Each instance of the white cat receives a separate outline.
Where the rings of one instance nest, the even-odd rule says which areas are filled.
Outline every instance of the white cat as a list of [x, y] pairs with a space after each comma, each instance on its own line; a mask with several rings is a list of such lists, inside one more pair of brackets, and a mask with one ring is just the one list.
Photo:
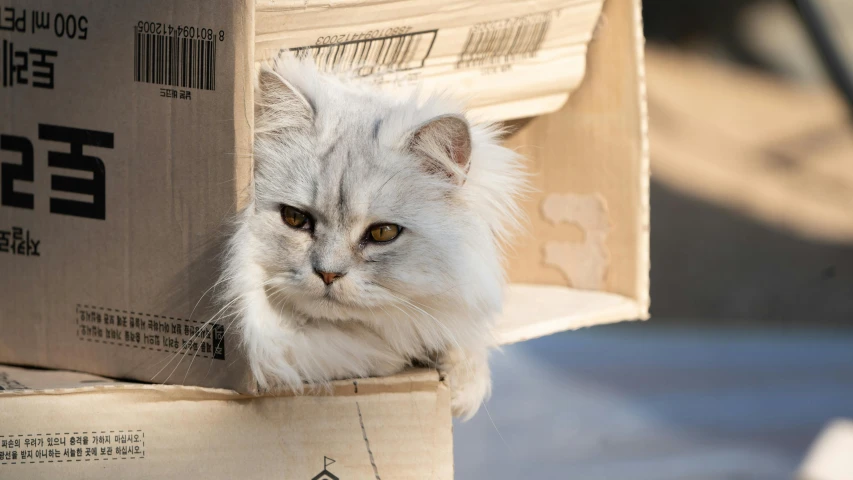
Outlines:
[[470, 418], [489, 394], [491, 386], [487, 357], [493, 320], [501, 308], [504, 279], [501, 247], [523, 217], [515, 200], [525, 187], [525, 177], [517, 154], [499, 145], [497, 128], [469, 124], [458, 107], [438, 96], [419, 103], [414, 96], [405, 101], [341, 77], [318, 73], [312, 62], [286, 57], [260, 70], [257, 83], [253, 182], [250, 203], [240, 215], [231, 241], [222, 281], [227, 286], [224, 300], [238, 317], [243, 346], [260, 389], [301, 389], [304, 383], [322, 383], [335, 379], [395, 374], [415, 362], [436, 366], [451, 387], [453, 414]]

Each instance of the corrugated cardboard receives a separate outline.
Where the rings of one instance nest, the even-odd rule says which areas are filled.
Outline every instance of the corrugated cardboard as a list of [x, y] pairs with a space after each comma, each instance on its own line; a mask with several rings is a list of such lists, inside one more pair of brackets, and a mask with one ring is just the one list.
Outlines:
[[[9, 232], [4, 243], [0, 238], [0, 325], [0, 361], [89, 372], [148, 381], [193, 334], [206, 305], [189, 318], [192, 308], [218, 274], [214, 258], [223, 222], [236, 205], [235, 165], [251, 151], [251, 125], [245, 117], [251, 110], [250, 40], [253, 30], [251, 2], [158, 0], [149, 2], [63, 1], [3, 2], [2, 18], [20, 18], [23, 31], [0, 30], [0, 75], [0, 112], [3, 202], [0, 206], [0, 232]], [[187, 62], [172, 72], [190, 81], [185, 89], [137, 81], [148, 78], [153, 63], [141, 62], [156, 46], [138, 30], [149, 22], [209, 29], [216, 39], [204, 44], [178, 41], [174, 53], [201, 45], [216, 51], [215, 89], [195, 88], [198, 64]], [[227, 368], [237, 357], [232, 340], [226, 337], [218, 353], [212, 351], [212, 337], [200, 340], [198, 360], [210, 360], [187, 382], [246, 389], [249, 379], [239, 362]], [[37, 73], [48, 74], [52, 68], [52, 88], [43, 88]], [[11, 71], [10, 58], [16, 66], [26, 60], [28, 69]], [[50, 18], [47, 29], [38, 28], [43, 16]], [[52, 52], [43, 63], [40, 51]], [[225, 331], [221, 324], [209, 336]]]
[[502, 343], [520, 341], [565, 330], [618, 321], [648, 318], [649, 303], [649, 152], [643, 36], [639, 1], [607, 0], [600, 23], [590, 44], [585, 80], [558, 112], [533, 119], [508, 140], [508, 146], [522, 153], [529, 161], [537, 192], [529, 198], [525, 206], [531, 221], [529, 232], [514, 244], [509, 266], [511, 284], [504, 314], [497, 328]]
[[560, 108], [583, 77], [587, 44], [602, 10], [603, 0], [538, 0], [532, 3], [509, 0], [474, 1], [442, 0], [380, 0], [369, 5], [353, 0], [329, 2], [294, 0], [262, 0], [256, 2], [255, 59], [261, 61], [274, 57], [281, 50], [305, 48], [322, 66], [352, 65], [354, 59], [382, 58], [369, 66], [354, 69], [368, 81], [405, 92], [419, 83], [429, 90], [451, 87], [454, 92], [467, 96], [472, 113], [482, 118], [504, 120], [550, 113]]
[[[255, 61], [278, 49], [305, 47], [304, 42], [362, 41], [359, 35], [381, 29], [381, 37], [436, 30], [434, 52], [431, 50], [419, 71], [427, 85], [449, 87], [468, 96], [483, 114], [499, 119], [557, 109], [583, 73], [586, 40], [591, 39], [601, 1], [441, 2], [437, 11], [433, 3], [419, 0], [322, 2], [253, 2], [155, 0], [150, 2], [56, 1], [55, 0], [8, 1], [0, 17], [0, 42], [12, 63], [0, 65], [8, 85], [0, 87], [0, 148], [4, 196], [0, 207], [0, 362], [70, 369], [146, 381], [228, 388], [250, 393], [255, 387], [228, 323], [199, 327], [216, 312], [211, 300], [226, 220], [236, 209], [251, 179], [252, 79]], [[557, 112], [531, 121], [509, 141], [528, 155], [540, 192], [526, 204], [532, 219], [531, 233], [517, 245], [509, 268], [512, 281], [498, 335], [505, 344], [584, 325], [646, 317], [648, 307], [648, 177], [640, 1], [607, 1], [592, 43], [586, 81]], [[506, 35], [537, 42], [521, 27], [551, 22], [537, 51], [500, 56], [465, 44], [476, 32], [498, 31], [490, 40], [500, 43]], [[395, 89], [400, 68], [378, 69], [363, 76]], [[10, 76], [2, 67], [27, 61], [27, 71], [16, 67]], [[194, 62], [172, 63], [161, 59], [193, 58]]]
[[288, 396], [248, 398], [230, 391], [206, 388], [122, 383], [95, 376], [65, 372], [31, 370], [0, 366], [0, 479], [72, 479], [95, 478], [138, 479], [193, 477], [209, 479], [319, 479], [323, 480], [374, 479], [448, 480], [453, 478], [451, 422], [448, 391], [434, 372], [417, 370], [385, 378], [334, 383], [332, 395], [321, 392], [295, 397]]

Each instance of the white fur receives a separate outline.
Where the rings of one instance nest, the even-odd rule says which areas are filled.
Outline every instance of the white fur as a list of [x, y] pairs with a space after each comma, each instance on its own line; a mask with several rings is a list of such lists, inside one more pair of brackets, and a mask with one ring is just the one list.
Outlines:
[[[432, 97], [419, 103], [415, 96], [402, 100], [342, 77], [319, 74], [311, 62], [286, 57], [263, 69], [257, 95], [254, 181], [251, 201], [239, 217], [230, 244], [222, 281], [227, 287], [222, 301], [237, 318], [246, 354], [260, 389], [301, 389], [304, 383], [321, 384], [334, 379], [394, 374], [417, 360], [440, 368], [452, 389], [454, 415], [471, 417], [491, 390], [486, 350], [494, 343], [490, 333], [494, 317], [501, 309], [504, 279], [501, 249], [522, 217], [515, 199], [526, 186], [518, 156], [498, 144], [498, 130], [484, 124], [469, 127], [472, 149], [467, 174], [447, 156], [439, 137], [419, 146], [430, 158], [418, 154], [410, 146], [413, 130], [442, 115], [462, 115], [462, 110], [446, 98]], [[360, 244], [359, 239], [368, 225], [378, 222], [398, 223], [405, 228], [397, 240], [386, 245]], [[313, 235], [284, 225], [279, 210], [284, 203], [316, 214], [317, 224]], [[328, 288], [312, 270], [319, 265], [323, 270], [348, 272]], [[426, 169], [428, 161], [437, 162], [459, 182]]]

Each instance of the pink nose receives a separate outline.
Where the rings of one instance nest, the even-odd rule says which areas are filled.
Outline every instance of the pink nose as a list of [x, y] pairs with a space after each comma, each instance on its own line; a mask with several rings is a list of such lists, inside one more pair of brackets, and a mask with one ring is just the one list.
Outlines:
[[326, 285], [330, 285], [338, 278], [343, 276], [343, 273], [327, 272], [316, 270], [315, 271], [319, 277], [320, 276], [323, 281]]

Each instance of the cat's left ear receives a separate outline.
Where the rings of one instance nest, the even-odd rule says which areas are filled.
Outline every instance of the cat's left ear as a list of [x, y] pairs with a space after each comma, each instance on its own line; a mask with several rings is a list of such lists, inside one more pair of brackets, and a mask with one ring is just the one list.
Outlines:
[[272, 68], [268, 66], [262, 66], [258, 74], [258, 89], [256, 93], [256, 103], [266, 121], [262, 122], [276, 130], [283, 130], [302, 127], [309, 127], [313, 122], [315, 113], [312, 103], [288, 81]]
[[431, 173], [442, 175], [447, 177], [460, 185], [464, 183], [466, 175], [470, 167], [470, 161], [472, 146], [469, 124], [462, 115], [448, 115], [437, 116], [415, 128], [407, 140], [407, 147], [409, 151], [425, 161], [425, 168]]

